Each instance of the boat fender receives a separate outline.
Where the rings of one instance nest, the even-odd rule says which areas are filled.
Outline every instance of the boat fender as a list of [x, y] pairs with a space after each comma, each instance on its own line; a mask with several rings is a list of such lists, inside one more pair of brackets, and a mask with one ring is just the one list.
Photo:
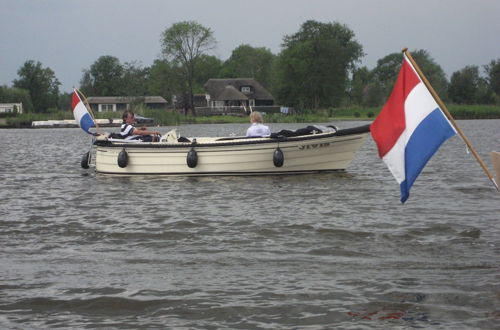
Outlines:
[[118, 156], [117, 162], [119, 167], [122, 168], [123, 168], [127, 167], [128, 163], [128, 154], [124, 148], [120, 152]]
[[284, 155], [282, 151], [278, 146], [277, 148], [274, 152], [273, 157], [273, 162], [275, 167], [282, 167], [284, 163]]
[[192, 147], [188, 153], [186, 159], [188, 167], [193, 168], [197, 167], [198, 157], [196, 150]]
[[90, 158], [90, 151], [89, 151], [83, 155], [81, 161], [81, 166], [82, 168], [87, 169], [89, 168]]

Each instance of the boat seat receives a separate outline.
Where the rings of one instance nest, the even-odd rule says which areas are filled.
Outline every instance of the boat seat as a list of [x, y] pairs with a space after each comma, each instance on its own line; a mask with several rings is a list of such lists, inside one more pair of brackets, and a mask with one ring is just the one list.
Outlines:
[[177, 133], [176, 129], [172, 129], [166, 133], [160, 138], [160, 142], [177, 142]]

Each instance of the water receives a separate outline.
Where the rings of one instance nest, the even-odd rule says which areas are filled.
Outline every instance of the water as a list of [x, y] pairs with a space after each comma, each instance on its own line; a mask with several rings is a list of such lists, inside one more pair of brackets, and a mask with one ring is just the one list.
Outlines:
[[[37, 130], [1, 130], [0, 193], [0, 327], [10, 329], [77, 328], [274, 329], [410, 329], [494, 329], [500, 324], [500, 197], [458, 137], [450, 139], [431, 160], [415, 184], [406, 205], [400, 204], [398, 186], [378, 157], [373, 141], [369, 137], [346, 173], [256, 177], [187, 178], [183, 177], [107, 177], [80, 168], [80, 158], [89, 147], [89, 138], [78, 129], [41, 129]], [[489, 166], [489, 151], [500, 149], [500, 120], [458, 122]], [[186, 136], [242, 134], [248, 125], [190, 125], [178, 128]], [[270, 124], [273, 131], [302, 125]], [[349, 127], [364, 124], [360, 122], [340, 122], [338, 126]]]

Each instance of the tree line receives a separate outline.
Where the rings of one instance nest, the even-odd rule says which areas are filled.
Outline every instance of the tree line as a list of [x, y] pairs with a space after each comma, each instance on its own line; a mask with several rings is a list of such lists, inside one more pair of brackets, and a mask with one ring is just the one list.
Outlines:
[[[299, 110], [315, 110], [343, 106], [375, 107], [383, 105], [392, 88], [402, 61], [402, 52], [396, 52], [379, 59], [374, 69], [359, 65], [364, 54], [362, 45], [356, 41], [354, 32], [347, 26], [337, 22], [326, 23], [310, 20], [303, 23], [296, 33], [284, 36], [280, 53], [274, 54], [267, 48], [243, 44], [234, 49], [230, 57], [225, 61], [209, 54], [217, 42], [211, 29], [193, 21], [178, 22], [163, 31], [161, 40], [162, 54], [150, 67], [144, 67], [136, 62], [121, 63], [117, 57], [107, 55], [101, 56], [88, 68], [84, 68], [80, 83], [80, 90], [88, 96], [136, 96], [159, 95], [171, 102], [174, 95], [186, 114], [190, 110], [194, 113], [193, 94], [204, 93], [204, 85], [209, 78], [254, 78], [273, 94], [278, 104], [294, 107]], [[500, 58], [480, 67], [471, 65], [453, 73], [448, 81], [441, 67], [426, 50], [412, 50], [412, 55], [439, 95], [447, 102], [458, 104], [500, 104]], [[60, 82], [53, 71], [38, 61], [28, 60], [18, 70], [18, 78], [13, 81], [12, 86], [0, 86], [0, 102], [22, 102], [25, 111], [42, 113], [68, 109], [70, 105], [70, 95], [59, 91]]]

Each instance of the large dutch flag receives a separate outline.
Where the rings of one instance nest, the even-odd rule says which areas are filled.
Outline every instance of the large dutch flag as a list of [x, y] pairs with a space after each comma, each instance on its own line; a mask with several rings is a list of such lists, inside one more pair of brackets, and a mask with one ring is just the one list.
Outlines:
[[428, 161], [444, 141], [455, 135], [456, 131], [444, 114], [405, 54], [401, 68], [391, 95], [379, 114], [371, 126], [371, 134], [377, 145], [379, 154], [397, 181], [400, 185], [401, 202], [404, 203], [408, 199], [410, 188]]
[[72, 97], [72, 107], [75, 120], [82, 129], [89, 134], [95, 134], [89, 131], [91, 127], [95, 127], [95, 123], [83, 102], [78, 94], [75, 88]]

